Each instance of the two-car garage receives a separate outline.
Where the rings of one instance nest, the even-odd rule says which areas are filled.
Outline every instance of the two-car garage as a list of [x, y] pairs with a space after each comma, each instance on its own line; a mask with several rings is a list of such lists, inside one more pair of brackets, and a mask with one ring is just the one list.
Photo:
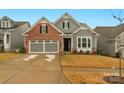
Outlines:
[[59, 41], [55, 40], [33, 40], [29, 41], [29, 53], [59, 53]]

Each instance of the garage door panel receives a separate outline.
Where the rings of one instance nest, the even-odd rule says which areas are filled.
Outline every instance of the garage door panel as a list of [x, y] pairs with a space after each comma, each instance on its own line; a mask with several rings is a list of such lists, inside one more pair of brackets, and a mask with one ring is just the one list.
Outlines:
[[37, 40], [36, 41], [32, 41], [30, 42], [30, 46], [29, 50], [30, 48], [30, 53], [58, 53], [59, 52], [58, 47], [59, 47], [59, 43], [56, 41], [46, 41], [38, 42]]
[[45, 52], [57, 52], [58, 50], [57, 43], [46, 43], [45, 46]]
[[30, 46], [30, 51], [33, 52], [43, 52], [43, 44], [41, 43], [31, 43]]

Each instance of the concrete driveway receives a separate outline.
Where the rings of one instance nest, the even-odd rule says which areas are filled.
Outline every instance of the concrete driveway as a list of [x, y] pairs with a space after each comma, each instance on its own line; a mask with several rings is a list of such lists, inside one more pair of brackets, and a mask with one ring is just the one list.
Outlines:
[[24, 60], [30, 56], [31, 55], [25, 55], [21, 58], [12, 60], [13, 61], [5, 62], [1, 62], [0, 65], [0, 83], [6, 84], [4, 83], [10, 84], [8, 83], [13, 84], [55, 84], [62, 83], [60, 84], [69, 83], [71, 82], [66, 78], [62, 72], [62, 70], [60, 64], [60, 58], [59, 54], [56, 54], [55, 56], [55, 60], [54, 58], [49, 60], [48, 56], [45, 55], [47, 54], [41, 54], [43, 55], [38, 55], [36, 58], [28, 60]]

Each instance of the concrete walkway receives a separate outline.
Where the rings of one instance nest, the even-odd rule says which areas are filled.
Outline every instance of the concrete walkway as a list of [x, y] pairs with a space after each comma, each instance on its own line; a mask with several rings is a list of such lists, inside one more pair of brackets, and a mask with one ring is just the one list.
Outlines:
[[0, 83], [6, 84], [4, 83], [10, 84], [8, 83], [13, 84], [56, 84], [60, 83], [62, 84], [67, 83], [67, 84], [71, 82], [66, 78], [62, 72], [61, 65], [60, 67], [59, 55], [55, 55], [56, 58], [50, 62], [46, 61], [45, 58], [46, 60], [46, 55], [39, 55], [34, 59], [27, 61], [26, 61], [23, 59], [27, 56], [28, 57], [29, 55], [25, 55], [24, 58], [21, 58], [13, 60], [14, 61], [0, 63]]

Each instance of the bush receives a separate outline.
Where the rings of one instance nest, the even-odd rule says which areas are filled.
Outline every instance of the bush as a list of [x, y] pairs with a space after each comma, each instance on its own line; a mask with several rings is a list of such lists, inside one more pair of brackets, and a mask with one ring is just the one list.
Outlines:
[[116, 58], [119, 58], [120, 56], [120, 52], [116, 52]]
[[25, 49], [24, 48], [20, 48], [22, 49], [19, 49], [19, 53], [25, 53]]
[[87, 51], [86, 54], [90, 54], [90, 51]]
[[71, 53], [76, 54], [77, 52], [77, 50], [73, 50], [73, 52]]
[[1, 51], [4, 51], [4, 46], [1, 46]]

